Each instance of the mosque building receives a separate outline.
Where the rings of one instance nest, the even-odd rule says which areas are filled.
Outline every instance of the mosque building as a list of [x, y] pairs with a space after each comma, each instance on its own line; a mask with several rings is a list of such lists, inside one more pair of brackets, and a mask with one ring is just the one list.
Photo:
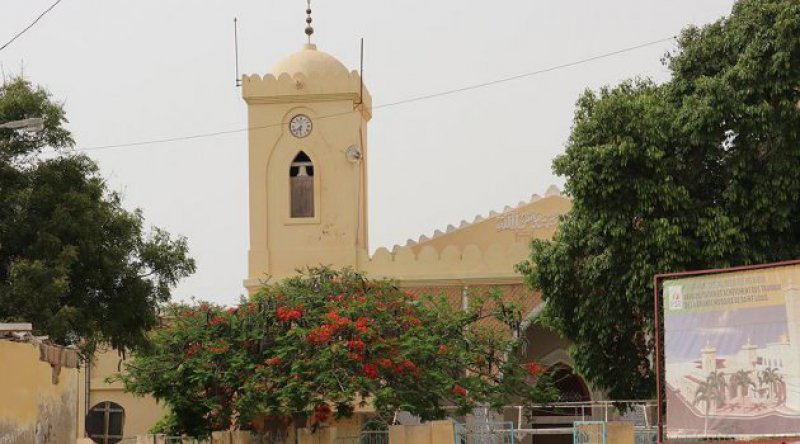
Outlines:
[[[277, 62], [268, 73], [242, 76], [242, 95], [248, 111], [249, 143], [249, 230], [248, 272], [243, 286], [252, 293], [268, 280], [278, 280], [292, 275], [305, 266], [324, 264], [336, 267], [350, 267], [374, 278], [394, 279], [408, 292], [445, 294], [455, 310], [467, 307], [470, 290], [492, 287], [501, 290], [505, 297], [520, 303], [528, 313], [527, 357], [558, 372], [563, 401], [591, 401], [602, 396], [571, 371], [573, 363], [566, 351], [569, 342], [531, 322], [541, 308], [541, 296], [527, 288], [513, 266], [529, 257], [529, 240], [552, 238], [559, 218], [571, 209], [571, 202], [553, 185], [541, 196], [534, 194], [529, 201], [462, 221], [388, 249], [380, 248], [370, 255], [368, 213], [369, 123], [373, 116], [372, 96], [360, 75], [310, 42], [312, 31], [309, 20], [308, 42], [297, 52]], [[119, 358], [114, 354], [101, 355], [89, 374], [82, 402], [89, 408], [111, 400], [125, 412], [125, 437], [146, 433], [164, 411], [150, 398], [136, 398], [123, 392], [121, 385], [104, 379], [117, 370]]]

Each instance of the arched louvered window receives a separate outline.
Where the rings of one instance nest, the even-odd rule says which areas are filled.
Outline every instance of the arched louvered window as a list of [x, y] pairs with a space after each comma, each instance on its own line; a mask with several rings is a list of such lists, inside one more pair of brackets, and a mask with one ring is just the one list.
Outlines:
[[314, 167], [312, 161], [305, 152], [300, 151], [296, 156], [291, 164], [289, 173], [290, 177], [290, 213], [292, 218], [309, 218], [314, 217]]
[[125, 413], [123, 408], [118, 404], [109, 401], [105, 401], [97, 404], [90, 409], [85, 418], [85, 429], [90, 439], [94, 442], [100, 444], [114, 444], [118, 443], [122, 440], [125, 418]]

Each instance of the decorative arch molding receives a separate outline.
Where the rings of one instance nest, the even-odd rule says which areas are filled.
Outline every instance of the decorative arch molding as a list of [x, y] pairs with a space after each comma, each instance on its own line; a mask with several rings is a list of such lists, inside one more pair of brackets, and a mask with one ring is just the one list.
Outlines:
[[[267, 205], [267, 214], [281, 215], [273, 221], [282, 221], [284, 225], [320, 224], [321, 202], [323, 198], [321, 184], [328, 160], [323, 151], [313, 139], [313, 134], [299, 142], [291, 141], [279, 141], [270, 156], [266, 168], [265, 180]], [[311, 193], [313, 197], [313, 215], [309, 217], [292, 217], [292, 179], [291, 175], [294, 164], [301, 153], [307, 157], [309, 162], [313, 167], [313, 173], [309, 175], [313, 180], [313, 187]], [[312, 171], [307, 169], [306, 173], [311, 173]]]
[[563, 366], [568, 367], [573, 370], [574, 366], [574, 361], [565, 350], [561, 349], [556, 349], [539, 359], [539, 362], [544, 366], [548, 367]]
[[[563, 367], [567, 367], [574, 372], [575, 364], [574, 360], [566, 350], [560, 348], [554, 350], [539, 358], [536, 359], [542, 366], [548, 368]], [[532, 326], [533, 322], [540, 314], [544, 307], [544, 302], [533, 309], [525, 319], [522, 324], [522, 331], [525, 331]], [[596, 401], [605, 399], [603, 392], [595, 389], [582, 377], [576, 374], [576, 377], [580, 378], [587, 389], [589, 395], [590, 401]]]

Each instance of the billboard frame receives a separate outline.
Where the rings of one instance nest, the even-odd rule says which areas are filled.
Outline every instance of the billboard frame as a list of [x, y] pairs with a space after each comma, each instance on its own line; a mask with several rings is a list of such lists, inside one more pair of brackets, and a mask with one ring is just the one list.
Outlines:
[[[663, 346], [661, 339], [663, 333], [661, 308], [663, 303], [662, 286], [663, 281], [677, 278], [724, 274], [752, 270], [776, 268], [795, 265], [800, 265], [800, 260], [790, 260], [770, 263], [723, 268], [696, 270], [672, 273], [656, 274], [654, 278], [654, 312], [655, 334], [655, 360], [657, 403], [657, 444], [669, 443], [664, 438], [663, 408], [664, 404], [664, 396], [662, 384], [662, 380], [665, 376], [662, 362]], [[786, 443], [786, 439], [774, 438], [764, 438], [737, 442], [765, 443], [776, 442]], [[685, 441], [680, 441], [685, 444]]]

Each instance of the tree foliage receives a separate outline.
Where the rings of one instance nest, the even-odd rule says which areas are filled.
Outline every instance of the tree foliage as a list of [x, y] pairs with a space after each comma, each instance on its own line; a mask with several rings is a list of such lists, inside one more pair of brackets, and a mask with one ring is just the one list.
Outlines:
[[455, 310], [442, 298], [417, 298], [398, 289], [394, 282], [369, 280], [357, 272], [315, 268], [299, 276], [263, 288], [248, 301], [227, 310], [207, 304], [192, 307], [174, 306], [166, 325], [154, 333], [152, 350], [137, 355], [120, 378], [130, 392], [152, 395], [166, 403], [172, 416], [163, 422], [169, 432], [203, 436], [214, 430], [263, 428], [279, 429], [299, 419], [310, 418], [310, 425], [326, 422], [331, 416], [348, 418], [359, 404], [371, 403], [379, 419], [388, 423], [398, 409], [410, 412], [426, 420], [441, 418], [455, 410], [465, 412], [478, 403], [498, 407], [512, 402], [546, 402], [558, 395], [549, 378], [536, 363], [523, 364], [515, 351], [520, 343], [512, 333], [520, 328], [521, 314], [517, 308], [502, 301], [498, 295], [475, 296], [468, 311]]
[[606, 389], [614, 399], [651, 397], [654, 393], [653, 349], [653, 276], [658, 273], [769, 262], [800, 257], [800, 96], [800, 3], [793, 0], [743, 0], [736, 3], [730, 16], [704, 27], [684, 29], [678, 41], [679, 49], [664, 59], [673, 76], [663, 85], [647, 80], [633, 80], [595, 92], [587, 91], [580, 97], [566, 152], [554, 161], [554, 172], [566, 177], [566, 190], [573, 200], [573, 208], [552, 241], [534, 241], [530, 260], [520, 266], [530, 284], [541, 290], [547, 304], [542, 319], [572, 341], [577, 368], [598, 388]]
[[[0, 86], [0, 123], [34, 117], [44, 117], [45, 129], [37, 134], [0, 128], [0, 321], [31, 321], [35, 329], [61, 344], [79, 342], [90, 349], [98, 341], [106, 342], [118, 349], [135, 348], [146, 343], [145, 332], [156, 325], [158, 304], [169, 301], [171, 288], [182, 278], [192, 273], [195, 267], [184, 238], [173, 239], [166, 231], [156, 228], [145, 234], [142, 212], [123, 209], [119, 195], [108, 190], [96, 164], [89, 158], [69, 150], [74, 144], [71, 135], [64, 127], [67, 121], [61, 104], [54, 102], [47, 91], [21, 78], [12, 78]], [[41, 154], [45, 148], [54, 150], [55, 154]]]

